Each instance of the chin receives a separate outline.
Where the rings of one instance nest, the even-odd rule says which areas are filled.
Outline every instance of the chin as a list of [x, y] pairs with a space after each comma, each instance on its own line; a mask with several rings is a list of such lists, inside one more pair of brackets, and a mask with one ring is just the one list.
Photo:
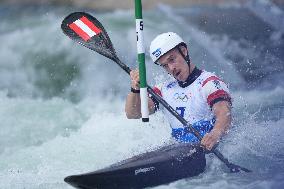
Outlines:
[[182, 75], [181, 74], [176, 78], [178, 81], [182, 81], [183, 82], [187, 80], [185, 79], [183, 79]]
[[186, 81], [178, 78], [174, 78], [179, 81], [183, 82]]

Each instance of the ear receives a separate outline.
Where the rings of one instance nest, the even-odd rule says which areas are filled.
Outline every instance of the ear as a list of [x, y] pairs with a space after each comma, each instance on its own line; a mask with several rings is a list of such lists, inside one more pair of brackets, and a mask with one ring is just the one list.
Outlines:
[[182, 45], [180, 46], [181, 50], [186, 57], [188, 54], [188, 49], [184, 46]]

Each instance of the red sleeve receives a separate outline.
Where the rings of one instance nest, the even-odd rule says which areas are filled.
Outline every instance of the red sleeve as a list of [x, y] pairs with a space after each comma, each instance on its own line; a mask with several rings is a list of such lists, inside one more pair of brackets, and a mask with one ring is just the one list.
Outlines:
[[202, 89], [206, 98], [208, 105], [211, 107], [216, 103], [220, 101], [227, 101], [231, 103], [231, 99], [228, 87], [227, 86], [222, 80], [215, 76], [211, 76], [204, 80], [202, 84]]

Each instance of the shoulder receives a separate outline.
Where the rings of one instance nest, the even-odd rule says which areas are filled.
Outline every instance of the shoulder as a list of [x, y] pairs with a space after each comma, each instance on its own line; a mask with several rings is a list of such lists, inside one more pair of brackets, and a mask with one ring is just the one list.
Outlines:
[[222, 80], [224, 79], [222, 79], [213, 73], [205, 71], [203, 71], [200, 77], [200, 81], [199, 83], [201, 84], [202, 88], [207, 88], [207, 86], [213, 86], [217, 87], [217, 88], [222, 86], [228, 88], [227, 84]]
[[178, 82], [176, 80], [172, 80], [167, 82], [164, 84], [164, 90], [169, 90], [174, 88], [179, 85], [178, 84]]
[[155, 92], [156, 93], [160, 95], [161, 96], [163, 96], [162, 94], [164, 93], [162, 92], [168, 91], [175, 88], [177, 85], [178, 87], [178, 84], [176, 80], [168, 80], [170, 81], [166, 81], [166, 82], [155, 85], [153, 89]]
[[208, 81], [215, 80], [221, 80], [219, 81], [223, 80], [215, 74], [214, 73], [203, 70], [202, 71], [202, 72], [199, 78], [201, 79], [203, 87]]
[[213, 104], [221, 100], [225, 100], [230, 102], [231, 104], [231, 99], [229, 89], [227, 84], [221, 79], [213, 73], [205, 71], [203, 71], [202, 75], [201, 73], [200, 81], [201, 89], [207, 100], [207, 103], [212, 107]]

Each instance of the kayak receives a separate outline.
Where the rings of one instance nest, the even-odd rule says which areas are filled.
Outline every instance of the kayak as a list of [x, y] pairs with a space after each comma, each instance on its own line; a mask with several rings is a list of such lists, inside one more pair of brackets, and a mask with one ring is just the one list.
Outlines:
[[205, 154], [203, 150], [199, 145], [188, 143], [180, 143], [178, 144], [173, 144], [159, 148], [159, 149], [141, 154], [114, 164], [106, 168], [98, 170], [93, 172], [82, 174], [69, 176], [64, 179], [64, 181], [76, 188], [83, 189], [136, 189], [156, 186], [169, 183], [181, 179], [196, 176], [203, 172], [204, 172], [206, 164]]

